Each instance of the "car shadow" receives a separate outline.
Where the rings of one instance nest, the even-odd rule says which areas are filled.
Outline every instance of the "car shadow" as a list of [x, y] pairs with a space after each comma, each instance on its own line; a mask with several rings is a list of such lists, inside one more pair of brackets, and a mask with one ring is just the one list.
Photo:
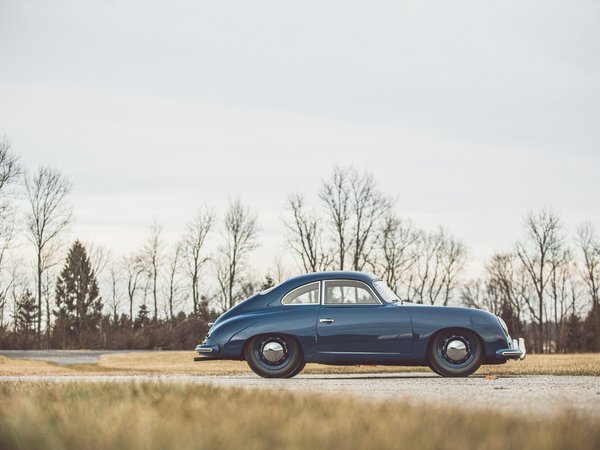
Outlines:
[[[340, 374], [332, 374], [327, 376], [306, 374], [307, 375], [300, 375], [290, 379], [291, 380], [309, 380], [355, 380], [369, 380], [373, 381], [378, 380], [403, 379], [410, 380], [421, 379], [425, 380], [436, 379], [448, 379], [463, 380], [466, 378], [460, 377], [444, 377], [434, 374], [389, 374], [381, 374], [373, 373], [371, 374], [351, 375], [351, 376]], [[493, 375], [493, 379], [491, 375], [471, 375], [465, 379], [486, 379], [493, 380], [502, 378], [503, 379], [522, 378], [522, 376], [516, 375]]]

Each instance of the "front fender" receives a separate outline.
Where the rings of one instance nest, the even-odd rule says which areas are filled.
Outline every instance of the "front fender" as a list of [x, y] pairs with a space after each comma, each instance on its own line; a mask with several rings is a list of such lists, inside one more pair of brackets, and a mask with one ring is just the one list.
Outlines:
[[457, 307], [442, 307], [418, 305], [414, 305], [408, 308], [413, 321], [413, 348], [415, 356], [424, 361], [427, 357], [428, 346], [432, 336], [442, 329], [455, 328], [466, 329], [476, 333], [481, 339], [485, 350], [485, 363], [497, 363], [496, 351], [507, 347], [507, 338], [496, 316], [488, 312], [477, 309]]

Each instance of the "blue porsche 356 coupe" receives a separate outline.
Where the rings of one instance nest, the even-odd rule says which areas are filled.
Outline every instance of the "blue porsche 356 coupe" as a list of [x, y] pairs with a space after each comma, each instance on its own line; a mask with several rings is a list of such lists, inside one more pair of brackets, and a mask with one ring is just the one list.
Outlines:
[[301, 372], [307, 362], [338, 365], [374, 364], [389, 365], [427, 365], [441, 376], [460, 377], [471, 375], [483, 364], [503, 364], [509, 359], [523, 359], [525, 355], [524, 339], [511, 339], [508, 329], [502, 319], [488, 312], [476, 309], [457, 307], [429, 306], [402, 301], [382, 280], [370, 274], [359, 272], [323, 272], [308, 274], [291, 279], [249, 298], [222, 314], [212, 325], [204, 342], [196, 346], [196, 361], [220, 359], [246, 360], [254, 372], [263, 377], [292, 377]]

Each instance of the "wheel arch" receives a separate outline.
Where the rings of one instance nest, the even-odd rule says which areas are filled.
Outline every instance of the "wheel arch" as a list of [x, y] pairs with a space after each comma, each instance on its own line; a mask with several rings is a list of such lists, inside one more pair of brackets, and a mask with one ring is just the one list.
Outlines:
[[275, 336], [281, 336], [289, 339], [293, 339], [297, 343], [302, 355], [303, 360], [305, 356], [305, 350], [303, 347], [301, 339], [294, 335], [289, 333], [281, 332], [273, 331], [275, 332], [266, 332], [262, 331], [252, 335], [246, 338], [242, 346], [240, 356], [242, 360], [246, 360], [246, 351], [251, 341], [256, 337], [272, 335]]
[[449, 327], [444, 327], [437, 330], [429, 336], [426, 347], [425, 361], [429, 363], [431, 348], [436, 337], [440, 334], [444, 332], [456, 330], [457, 331], [466, 331], [472, 333], [476, 337], [480, 344], [483, 352], [485, 356], [485, 348], [486, 350], [485, 342], [480, 334], [476, 331], [470, 328], [459, 326], [447, 326]]

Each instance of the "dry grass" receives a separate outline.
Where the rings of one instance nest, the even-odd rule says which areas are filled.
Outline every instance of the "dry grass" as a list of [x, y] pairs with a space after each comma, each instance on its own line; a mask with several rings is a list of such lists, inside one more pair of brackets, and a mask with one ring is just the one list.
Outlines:
[[[223, 375], [251, 373], [245, 361], [213, 361], [197, 363], [193, 361], [194, 352], [176, 351], [173, 352], [142, 352], [111, 354], [103, 355], [98, 364], [63, 366], [45, 362], [10, 359], [0, 356], [0, 376], [49, 375], [130, 375], [138, 374], [149, 375], [170, 375], [174, 374], [193, 375]], [[600, 376], [600, 354], [573, 354], [569, 355], [528, 355], [524, 361], [511, 361], [504, 365], [484, 366], [476, 373], [486, 375], [581, 375]], [[306, 374], [369, 373], [412, 372], [421, 371], [429, 372], [429, 368], [419, 367], [376, 366], [331, 366], [308, 364], [302, 373]]]
[[134, 449], [201, 448], [219, 449], [316, 448], [373, 449], [404, 448], [435, 449], [504, 449], [508, 448], [547, 449], [594, 449], [600, 447], [600, 424], [575, 415], [566, 414], [552, 419], [519, 419], [493, 412], [486, 413], [462, 412], [431, 406], [413, 406], [406, 403], [380, 403], [332, 397], [297, 395], [281, 392], [232, 390], [200, 385], [179, 385], [156, 383], [119, 384], [91, 383], [17, 383], [0, 382], [0, 448], [7, 449]]

